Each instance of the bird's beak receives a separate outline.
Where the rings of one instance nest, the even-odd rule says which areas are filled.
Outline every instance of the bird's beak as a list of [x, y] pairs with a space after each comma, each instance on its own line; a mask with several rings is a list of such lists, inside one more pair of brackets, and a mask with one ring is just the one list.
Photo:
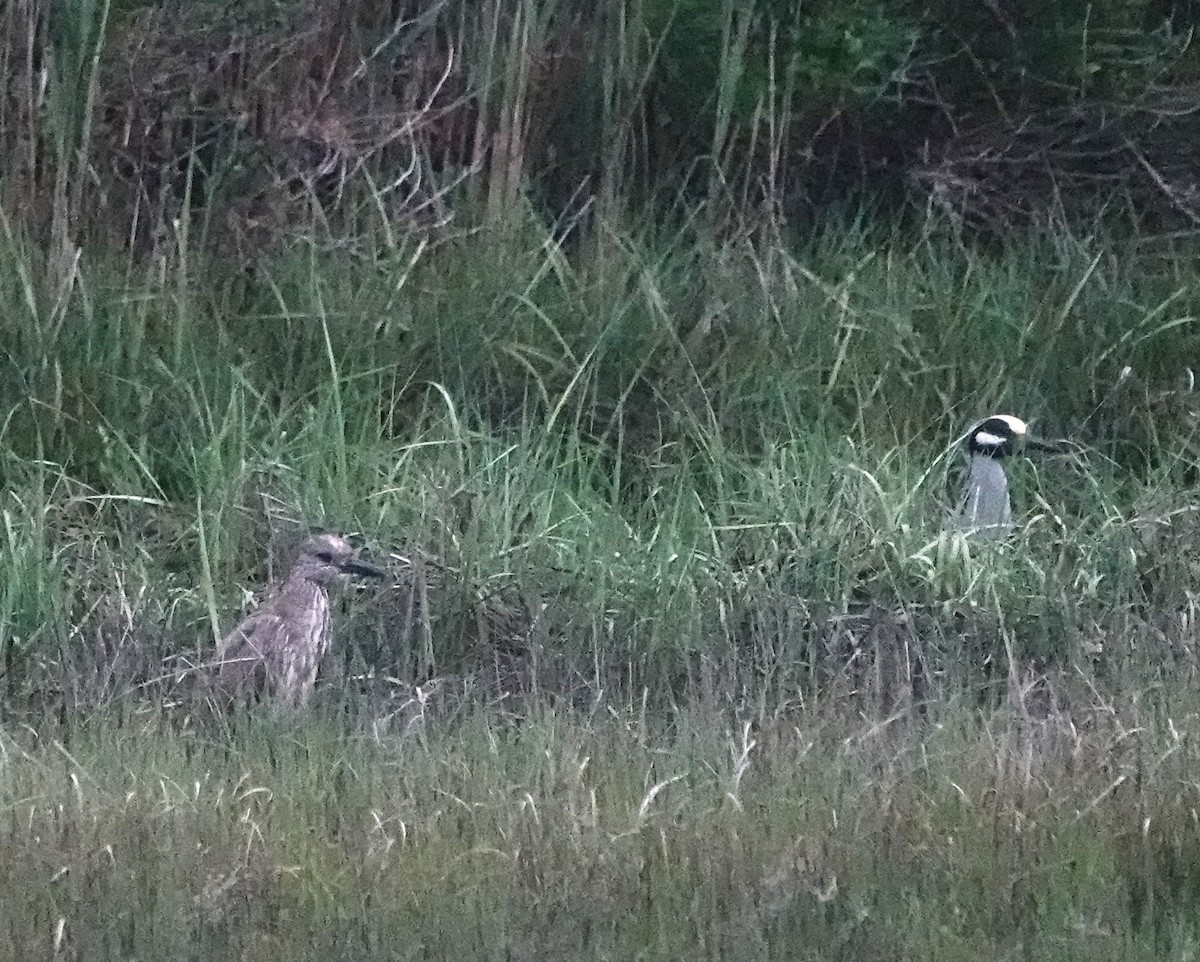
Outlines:
[[1039, 451], [1054, 453], [1063, 453], [1064, 449], [1061, 442], [1048, 441], [1033, 437], [1028, 436], [1023, 440], [1023, 445], [1028, 448]]
[[348, 574], [374, 578], [382, 578], [386, 576], [386, 571], [383, 569], [367, 562], [355, 559], [351, 559], [341, 563], [338, 568], [344, 573]]

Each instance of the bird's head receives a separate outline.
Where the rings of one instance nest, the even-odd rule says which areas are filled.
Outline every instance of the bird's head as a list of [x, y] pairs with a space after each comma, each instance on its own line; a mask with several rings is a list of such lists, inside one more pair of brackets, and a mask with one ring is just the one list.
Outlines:
[[1057, 450], [1054, 446], [1030, 436], [1028, 424], [1023, 420], [1013, 415], [1000, 414], [988, 417], [971, 430], [966, 439], [968, 452], [972, 455], [981, 455], [994, 458], [1003, 458], [1013, 454], [1020, 446], [1042, 450]]
[[357, 558], [354, 547], [343, 537], [332, 534], [321, 534], [308, 539], [303, 545], [291, 572], [290, 578], [300, 578], [320, 585], [330, 585], [346, 575], [380, 578], [386, 574], [381, 568]]

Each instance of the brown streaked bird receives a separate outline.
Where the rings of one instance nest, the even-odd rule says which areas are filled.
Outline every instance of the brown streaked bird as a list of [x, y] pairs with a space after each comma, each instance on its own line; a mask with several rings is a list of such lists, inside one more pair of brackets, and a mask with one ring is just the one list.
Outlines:
[[313, 690], [319, 665], [330, 645], [332, 636], [328, 588], [347, 575], [384, 577], [384, 570], [356, 558], [352, 545], [339, 535], [323, 534], [307, 539], [285, 581], [268, 601], [251, 613], [223, 639], [218, 649], [217, 689], [230, 698], [268, 697], [291, 709], [305, 705]]

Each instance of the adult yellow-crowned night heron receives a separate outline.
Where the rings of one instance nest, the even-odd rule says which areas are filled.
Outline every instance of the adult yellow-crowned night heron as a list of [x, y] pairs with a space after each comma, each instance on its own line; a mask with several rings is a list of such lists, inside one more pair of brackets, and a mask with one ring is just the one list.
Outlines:
[[269, 600], [249, 615], [222, 640], [218, 652], [219, 664], [215, 687], [229, 698], [267, 696], [290, 708], [302, 706], [311, 694], [320, 662], [330, 646], [332, 632], [328, 588], [347, 574], [382, 578], [384, 571], [354, 557], [354, 549], [343, 537], [324, 533], [305, 542], [286, 580]]
[[1023, 420], [1012, 415], [994, 415], [981, 422], [967, 436], [967, 448], [970, 460], [967, 485], [957, 516], [957, 527], [977, 538], [992, 539], [1003, 537], [1011, 527], [1011, 508], [1007, 479], [1002, 462], [1019, 444], [1050, 451], [1052, 446], [1029, 438], [1028, 426]]

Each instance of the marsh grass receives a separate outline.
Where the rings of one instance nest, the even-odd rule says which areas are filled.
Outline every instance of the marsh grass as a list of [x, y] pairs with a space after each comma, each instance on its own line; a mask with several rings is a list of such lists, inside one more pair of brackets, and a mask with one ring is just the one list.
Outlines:
[[[905, 23], [870, 16], [878, 35], [853, 36], [854, 4], [774, 27], [725, 2], [688, 27], [673, 4], [632, 4], [595, 23], [569, 3], [434, 4], [402, 27], [347, 15], [369, 55], [346, 84], [365, 127], [397, 127], [407, 171], [360, 143], [340, 152], [337, 190], [265, 191], [267, 234], [229, 228], [252, 155], [220, 113], [195, 126], [160, 107], [159, 79], [264, 118], [259, 147], [304, 157], [280, 97], [340, 33], [321, 17], [298, 48], [273, 9], [187, 51], [156, 17], [101, 2], [67, 3], [54, 26], [38, 2], [5, 7], [0, 55], [14, 81], [0, 108], [5, 167], [0, 191], [0, 959], [198, 959], [1176, 959], [1198, 952], [1197, 726], [1200, 422], [1194, 237], [1128, 238], [1102, 223], [973, 243], [937, 218], [832, 215], [800, 237], [779, 215], [795, 178], [796, 106], [816, 89], [879, 98], [910, 43]], [[336, 640], [310, 713], [290, 719], [262, 711], [212, 718], [195, 692], [216, 640], [284, 572], [298, 540], [313, 527], [356, 533], [394, 577], [338, 596]], [[1009, 464], [1019, 526], [1002, 545], [975, 544], [946, 529], [963, 475], [957, 442], [975, 419], [1003, 409], [1026, 417], [1063, 452]], [[135, 176], [122, 183], [100, 118], [136, 116], [149, 132]], [[686, 130], [648, 130], [647, 93], [683, 101]], [[248, 58], [239, 78], [192, 68], [229, 42]], [[136, 71], [111, 66], [127, 35], [145, 39]], [[788, 44], [830, 48], [801, 77]], [[99, 110], [108, 84], [134, 84], [120, 110]]]
[[[68, 297], [47, 301], [29, 244], [10, 229], [0, 264], [7, 371], [1, 383], [3, 729], [0, 912], [12, 957], [378, 958], [561, 957], [1088, 958], [1180, 957], [1194, 951], [1196, 646], [1197, 400], [1181, 377], [1196, 349], [1189, 267], [1104, 238], [1030, 238], [984, 254], [934, 227], [915, 240], [853, 220], [803, 243], [776, 231], [731, 238], [698, 219], [673, 228], [598, 222], [595, 245], [568, 254], [529, 211], [511, 222], [412, 247], [381, 230], [350, 245], [324, 233], [252, 271], [228, 272], [198, 255], [149, 273], [84, 256]], [[381, 588], [343, 593], [317, 704], [303, 719], [205, 719], [187, 694], [216, 637], [280, 575], [297, 540], [312, 526], [358, 533], [395, 576]], [[977, 416], [1013, 409], [1065, 444], [1060, 455], [1011, 462], [1018, 529], [1001, 545], [974, 544], [946, 529], [962, 476], [957, 441]]]
[[1052, 959], [1177, 957], [1194, 949], [1191, 807], [1196, 759], [1186, 735], [1162, 721], [1195, 717], [1194, 695], [1176, 688], [1155, 693], [1163, 717], [1152, 719], [1140, 697], [1122, 706], [1087, 700], [1086, 688], [1064, 679], [1079, 703], [1032, 718], [1015, 699], [993, 711], [943, 702], [930, 725], [883, 724], [852, 718], [836, 707], [753, 717], [687, 711], [651, 718], [604, 709], [591, 714], [542, 709], [513, 724], [474, 704], [429, 720], [418, 735], [375, 737], [322, 713], [285, 726], [264, 715], [240, 720], [232, 734], [163, 731], [153, 711], [10, 731], [3, 741], [6, 852], [0, 892], [11, 958], [92, 957], [414, 958], [678, 956], [682, 953], [731, 958], [1003, 957], [1015, 950]]

